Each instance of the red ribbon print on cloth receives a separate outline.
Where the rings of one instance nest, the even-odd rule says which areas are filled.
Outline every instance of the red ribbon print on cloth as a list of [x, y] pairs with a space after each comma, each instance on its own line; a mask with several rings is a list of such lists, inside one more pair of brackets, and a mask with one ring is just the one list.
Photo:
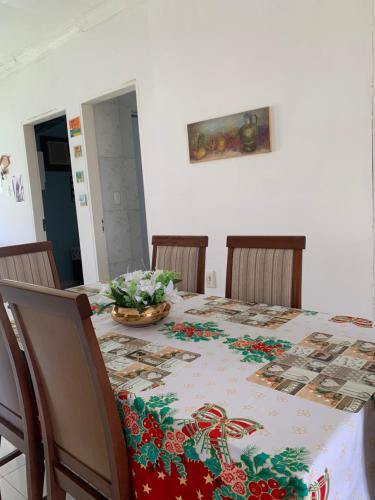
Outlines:
[[250, 435], [259, 429], [264, 427], [260, 424], [249, 419], [235, 418], [228, 418], [224, 409], [217, 405], [207, 403], [192, 414], [193, 420], [186, 420], [182, 430], [188, 437], [193, 437], [196, 443], [202, 440], [202, 450], [207, 451], [212, 447], [215, 449], [220, 460], [226, 463], [231, 463], [231, 460], [227, 443], [227, 438], [240, 439], [247, 435]]

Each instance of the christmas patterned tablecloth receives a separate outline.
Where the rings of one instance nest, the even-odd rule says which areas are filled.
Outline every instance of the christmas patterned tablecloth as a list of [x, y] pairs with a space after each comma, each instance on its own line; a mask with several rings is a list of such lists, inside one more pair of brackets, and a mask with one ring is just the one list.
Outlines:
[[184, 295], [184, 300], [174, 306], [168, 318], [158, 324], [144, 328], [129, 328], [113, 322], [109, 309], [100, 310], [103, 300], [99, 295], [90, 295], [94, 324], [116, 399], [131, 460], [132, 479], [136, 499], [195, 500], [211, 499], [264, 500], [278, 499], [343, 500], [369, 500], [375, 498], [375, 412], [371, 398], [375, 390], [375, 330], [370, 322], [346, 320], [320, 313], [236, 302], [205, 296]]

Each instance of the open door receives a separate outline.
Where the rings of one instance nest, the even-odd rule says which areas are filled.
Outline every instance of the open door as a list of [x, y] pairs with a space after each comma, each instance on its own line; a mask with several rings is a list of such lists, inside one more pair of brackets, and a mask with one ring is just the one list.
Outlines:
[[82, 111], [91, 198], [97, 200], [92, 206], [99, 273], [100, 278], [116, 277], [121, 274], [138, 269], [150, 269], [150, 264], [143, 183], [142, 165], [139, 136], [136, 91], [130, 88], [128, 92], [104, 97], [82, 105]]

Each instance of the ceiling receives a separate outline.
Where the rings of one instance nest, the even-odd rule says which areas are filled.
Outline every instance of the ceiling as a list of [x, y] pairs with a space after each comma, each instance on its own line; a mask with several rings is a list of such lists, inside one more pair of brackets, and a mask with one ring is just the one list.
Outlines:
[[0, 0], [0, 78], [39, 58], [48, 52], [57, 48], [78, 34], [104, 21], [129, 5], [132, 0]]

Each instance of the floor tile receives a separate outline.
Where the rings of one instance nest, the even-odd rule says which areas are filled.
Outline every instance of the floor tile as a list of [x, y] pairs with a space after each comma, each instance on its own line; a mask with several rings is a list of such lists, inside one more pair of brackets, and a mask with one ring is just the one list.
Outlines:
[[8, 474], [7, 475], [4, 479], [14, 488], [25, 497], [27, 497], [27, 491], [26, 472], [26, 468], [27, 467], [23, 466]]
[[24, 455], [21, 455], [1, 467], [0, 468], [0, 478], [5, 477], [10, 473], [25, 465], [25, 459]]
[[2, 497], [2, 500], [25, 500], [26, 497], [25, 497], [19, 492], [15, 489], [4, 479], [0, 479], [0, 489]]
[[15, 449], [15, 447], [8, 442], [8, 441], [3, 438], [1, 438], [0, 453], [0, 457], [7, 455], [7, 454]]

